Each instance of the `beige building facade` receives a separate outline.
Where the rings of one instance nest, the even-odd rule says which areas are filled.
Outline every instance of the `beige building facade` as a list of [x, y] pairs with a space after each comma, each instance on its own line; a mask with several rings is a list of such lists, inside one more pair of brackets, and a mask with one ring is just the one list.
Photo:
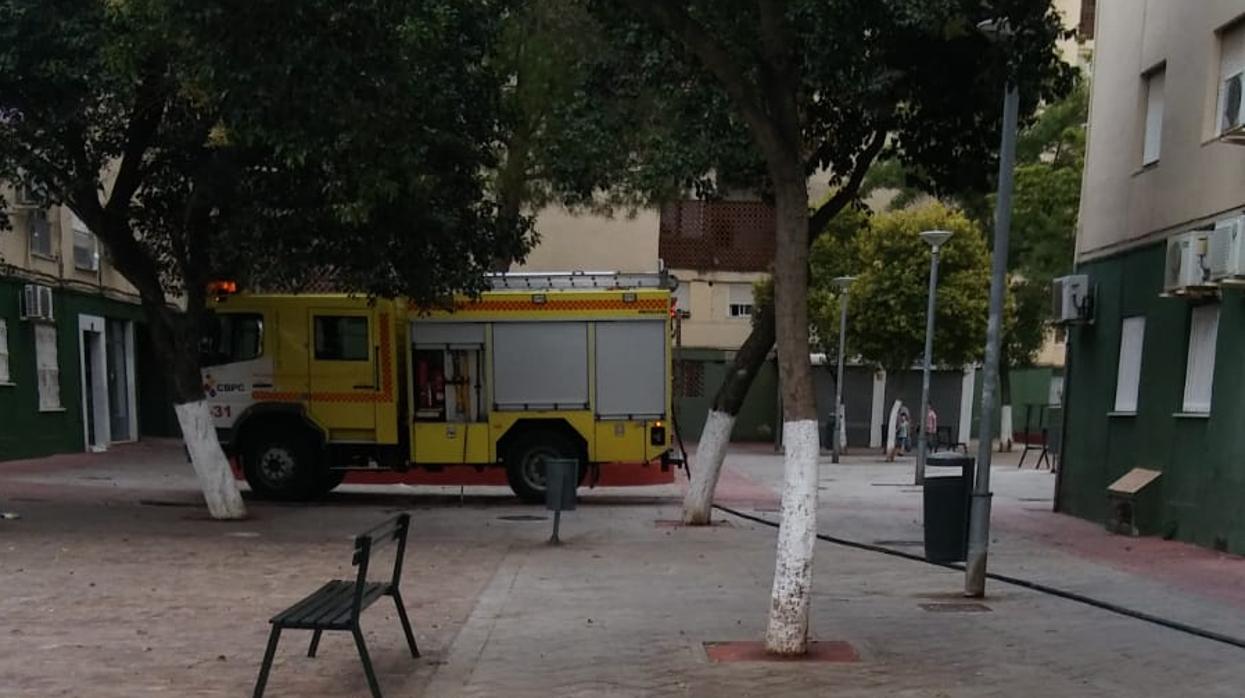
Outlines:
[[[664, 259], [661, 252], [662, 212], [656, 209], [616, 212], [613, 216], [572, 212], [559, 207], [549, 207], [539, 212], [534, 223], [539, 240], [524, 263], [512, 269], [519, 272], [596, 271], [649, 272], [665, 268], [680, 282], [674, 293], [678, 308], [684, 312], [681, 336], [683, 347], [732, 351], [739, 348], [749, 333], [754, 284], [767, 276], [764, 271], [732, 271], [690, 266], [685, 262], [701, 258], [676, 253], [673, 259]], [[709, 238], [699, 238], [710, 246], [720, 242], [729, 248], [735, 236], [729, 233], [715, 241], [711, 233]], [[749, 209], [759, 206], [755, 202], [731, 202], [728, 206]], [[714, 255], [701, 255], [707, 268], [715, 265]], [[768, 259], [756, 263], [762, 270], [768, 265]], [[674, 232], [668, 220], [666, 236]], [[702, 204], [689, 201], [688, 206], [699, 208]]]
[[1160, 240], [1172, 232], [1215, 220], [1245, 205], [1245, 147], [1221, 139], [1226, 98], [1223, 81], [1245, 69], [1245, 3], [1236, 0], [1099, 0], [1091, 105], [1091, 121], [1076, 256], [1085, 261]]
[[554, 205], [540, 211], [535, 218], [534, 227], [539, 240], [522, 265], [515, 265], [513, 270], [525, 272], [588, 271], [652, 272], [658, 269], [659, 212], [653, 208], [634, 211], [619, 211], [609, 216], [585, 212], [576, 213]]

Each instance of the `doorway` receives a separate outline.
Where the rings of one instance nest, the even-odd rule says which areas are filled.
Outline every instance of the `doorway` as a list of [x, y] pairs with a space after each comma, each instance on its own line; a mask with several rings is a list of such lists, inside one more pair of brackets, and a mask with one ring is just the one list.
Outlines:
[[137, 423], [135, 407], [134, 342], [133, 322], [109, 318], [106, 322], [106, 335], [107, 383], [110, 438], [113, 443], [137, 440]]
[[106, 329], [105, 320], [101, 317], [81, 315], [79, 319], [80, 361], [84, 439], [85, 451], [104, 452], [111, 438], [107, 381], [107, 369], [105, 335]]

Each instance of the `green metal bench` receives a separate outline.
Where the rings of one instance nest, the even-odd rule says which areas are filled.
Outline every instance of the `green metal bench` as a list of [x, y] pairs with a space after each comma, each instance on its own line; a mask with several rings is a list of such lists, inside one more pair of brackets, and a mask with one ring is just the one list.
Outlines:
[[[282, 629], [302, 629], [314, 631], [308, 650], [308, 657], [315, 657], [322, 631], [350, 631], [354, 638], [366, 675], [372, 696], [380, 698], [381, 693], [359, 623], [362, 611], [384, 596], [392, 597], [413, 658], [420, 656], [399, 589], [403, 560], [410, 520], [409, 514], [403, 513], [355, 537], [352, 563], [358, 570], [355, 580], [331, 580], [311, 594], [270, 619], [272, 627], [263, 661], [253, 695], [258, 698], [263, 695]], [[392, 576], [389, 582], [368, 582], [367, 575], [372, 551], [389, 543], [396, 544]]]

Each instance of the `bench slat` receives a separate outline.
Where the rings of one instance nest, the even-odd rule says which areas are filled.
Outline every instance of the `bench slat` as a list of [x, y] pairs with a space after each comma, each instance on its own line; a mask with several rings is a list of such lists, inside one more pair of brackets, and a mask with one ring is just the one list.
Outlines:
[[[354, 582], [343, 580], [333, 580], [271, 619], [270, 623], [292, 628], [325, 628], [348, 627], [352, 624], [354, 594], [356, 586]], [[369, 583], [365, 586], [360, 610], [368, 606], [384, 595], [388, 588], [386, 583]]]
[[321, 587], [271, 618], [270, 622], [274, 623], [296, 617], [304, 616], [311, 609], [323, 604], [329, 591], [340, 584], [342, 580], [334, 580], [326, 583]]
[[[368, 607], [382, 596], [387, 590], [388, 585], [383, 583], [368, 583], [364, 590], [361, 606], [361, 610]], [[351, 596], [351, 603], [347, 605], [334, 615], [330, 614], [326, 614], [325, 618], [326, 622], [335, 625], [348, 624], [351, 620], [353, 596]]]

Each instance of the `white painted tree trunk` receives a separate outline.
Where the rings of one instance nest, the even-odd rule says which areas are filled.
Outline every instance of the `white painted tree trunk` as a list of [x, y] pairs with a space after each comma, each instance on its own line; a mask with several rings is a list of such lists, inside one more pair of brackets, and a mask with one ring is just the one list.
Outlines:
[[695, 463], [691, 471], [691, 479], [684, 503], [684, 523], [690, 525], [708, 525], [711, 521], [711, 515], [714, 493], [724, 461], [736, 416], [725, 412], [710, 410], [697, 447]]
[[778, 535], [776, 561], [769, 618], [765, 641], [767, 652], [783, 655], [799, 655], [806, 653], [809, 634], [809, 612], [812, 589], [813, 557], [816, 538], [817, 484], [817, 461], [819, 453], [819, 434], [816, 420], [785, 422], [783, 428], [785, 448], [781, 527]]
[[838, 412], [836, 419], [836, 429], [838, 442], [841, 454], [846, 453], [847, 443], [846, 416], [846, 411], [845, 404], [839, 403]]
[[885, 442], [883, 431], [883, 413], [885, 408], [884, 401], [886, 374], [885, 370], [879, 370], [873, 374], [872, 388], [870, 426], [870, 448], [881, 448]]
[[899, 411], [902, 406], [902, 402], [897, 399], [893, 404], [889, 414], [889, 419], [886, 426], [886, 460], [892, 461], [896, 453], [896, 449], [898, 445], [896, 431], [896, 424], [898, 419]]
[[958, 443], [968, 444], [971, 438], [972, 418], [974, 399], [976, 367], [970, 365], [963, 368], [961, 390], [961, 398], [959, 411], [958, 424], [959, 431], [957, 437]]
[[1013, 446], [1014, 436], [1012, 413], [1012, 405], [1003, 405], [1000, 411], [999, 452], [1010, 452]]
[[219, 443], [209, 412], [209, 408], [205, 400], [173, 405], [193, 467], [199, 480], [210, 515], [216, 519], [240, 519], [246, 517], [246, 509], [238, 489], [227, 459]]

